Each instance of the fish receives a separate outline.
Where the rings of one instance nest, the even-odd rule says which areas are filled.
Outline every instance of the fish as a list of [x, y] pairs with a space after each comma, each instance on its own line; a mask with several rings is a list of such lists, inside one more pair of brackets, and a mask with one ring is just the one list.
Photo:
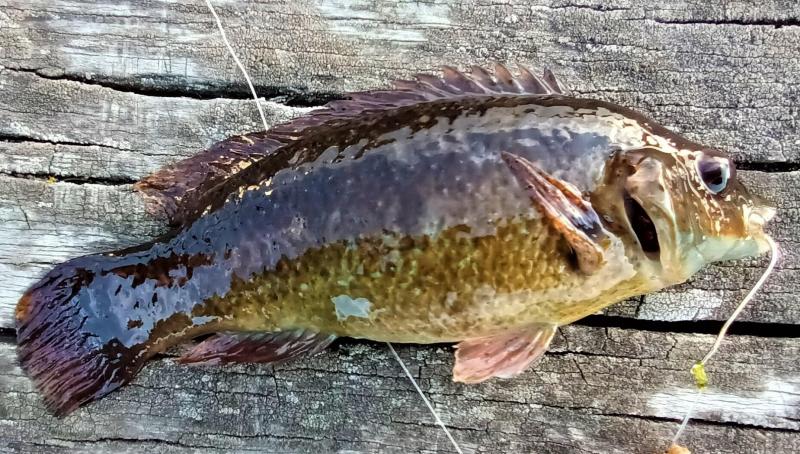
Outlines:
[[62, 416], [127, 384], [154, 355], [185, 344], [179, 364], [273, 363], [319, 352], [341, 337], [398, 343], [455, 343], [453, 379], [466, 384], [519, 375], [545, 353], [558, 328], [627, 298], [645, 294], [686, 281], [708, 263], [761, 255], [769, 249], [764, 228], [776, 211], [765, 201], [749, 193], [737, 178], [734, 163], [723, 151], [688, 140], [633, 110], [601, 100], [572, 96], [549, 69], [538, 75], [523, 66], [513, 71], [497, 63], [492, 69], [444, 67], [439, 75], [421, 74], [387, 88], [354, 93], [272, 129], [232, 137], [146, 177], [134, 185], [151, 215], [161, 217], [170, 225], [168, 233], [142, 245], [72, 259], [53, 268], [21, 297], [15, 311], [19, 362], [53, 412]]

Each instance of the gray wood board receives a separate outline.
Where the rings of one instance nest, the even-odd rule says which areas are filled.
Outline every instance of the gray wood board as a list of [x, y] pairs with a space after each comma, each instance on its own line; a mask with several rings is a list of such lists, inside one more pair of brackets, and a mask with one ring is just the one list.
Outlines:
[[[547, 1], [512, 0], [500, 2], [478, 0], [402, 1], [353, 0], [247, 1], [220, 2], [217, 7], [233, 44], [264, 96], [283, 95], [303, 101], [321, 94], [380, 87], [392, 79], [438, 68], [442, 63], [466, 65], [494, 60], [552, 66], [575, 92], [617, 101], [651, 114], [658, 120], [686, 133], [689, 137], [733, 151], [740, 158], [771, 161], [798, 161], [797, 115], [800, 92], [800, 27], [796, 26], [800, 5], [790, 0], [712, 2], [615, 0]], [[241, 74], [230, 59], [202, 0], [165, 3], [141, 0], [101, 1], [0, 0], [0, 65], [57, 79], [70, 78], [136, 91], [167, 95], [211, 97], [234, 93], [239, 98], [248, 96]]]
[[[685, 443], [703, 453], [757, 453], [797, 452], [800, 447], [800, 340], [735, 336], [729, 339], [709, 369], [712, 386], [698, 396], [687, 369], [712, 343], [713, 336], [571, 326], [561, 330], [550, 353], [533, 369], [512, 380], [497, 380], [472, 387], [451, 382], [452, 348], [399, 346], [398, 351], [466, 452], [518, 452], [657, 453], [668, 445], [684, 412], [696, 400], [695, 420], [686, 433]], [[446, 452], [453, 450], [386, 347], [382, 344], [345, 342], [334, 350], [278, 366], [193, 367], [176, 365], [170, 357], [152, 361], [132, 384], [60, 421], [47, 415], [29, 381], [16, 366], [13, 344], [0, 342], [0, 432], [0, 448], [23, 451], [50, 450], [186, 452], [197, 450], [317, 451]]]
[[[771, 229], [785, 251], [779, 270], [741, 318], [759, 323], [761, 333], [800, 323], [797, 295], [798, 243], [800, 72], [800, 5], [793, 1], [665, 2], [624, 0], [534, 1], [379, 1], [375, 0], [251, 1], [215, 2], [232, 42], [254, 78], [270, 123], [281, 122], [346, 91], [385, 87], [391, 79], [434, 70], [441, 64], [469, 65], [500, 61], [552, 67], [577, 95], [608, 99], [639, 110], [692, 139], [730, 151], [749, 171], [740, 172], [754, 191], [774, 201], [780, 212]], [[161, 221], [145, 216], [141, 201], [128, 184], [162, 166], [190, 155], [229, 135], [260, 129], [260, 121], [237, 68], [229, 58], [203, 2], [0, 0], [0, 276], [0, 328], [13, 328], [13, 308], [22, 291], [51, 266], [68, 258], [146, 241], [164, 230]], [[798, 338], [732, 336], [711, 368], [712, 388], [702, 397], [695, 396], [687, 370], [712, 342], [711, 336], [665, 332], [688, 324], [652, 324], [656, 331], [578, 326], [563, 329], [551, 354], [521, 378], [472, 387], [452, 384], [450, 347], [400, 347], [400, 352], [463, 446], [470, 452], [657, 452], [667, 444], [690, 401], [703, 403], [685, 441], [698, 452], [800, 452]], [[153, 361], [133, 384], [61, 421], [48, 416], [16, 364], [12, 336], [0, 339], [0, 451], [162, 452], [167, 451], [362, 451], [431, 452], [451, 449], [394, 361], [380, 344], [346, 342], [333, 351], [273, 368], [253, 365], [210, 369], [179, 367], [168, 357]], [[763, 259], [713, 265], [684, 286], [612, 307], [607, 314], [644, 321], [724, 320], [767, 263]]]

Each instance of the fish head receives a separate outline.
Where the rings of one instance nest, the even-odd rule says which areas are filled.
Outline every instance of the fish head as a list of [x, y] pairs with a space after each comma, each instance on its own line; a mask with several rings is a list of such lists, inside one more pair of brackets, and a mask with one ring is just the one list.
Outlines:
[[649, 267], [651, 276], [665, 286], [683, 282], [705, 265], [714, 262], [756, 256], [770, 250], [764, 226], [775, 215], [775, 209], [763, 200], [751, 194], [738, 179], [733, 161], [723, 153], [717, 150], [704, 148], [667, 151], [655, 147], [618, 152], [606, 170], [606, 186], [614, 189], [610, 192], [616, 200], [615, 215], [609, 217], [618, 220], [617, 229], [627, 236], [638, 262]]

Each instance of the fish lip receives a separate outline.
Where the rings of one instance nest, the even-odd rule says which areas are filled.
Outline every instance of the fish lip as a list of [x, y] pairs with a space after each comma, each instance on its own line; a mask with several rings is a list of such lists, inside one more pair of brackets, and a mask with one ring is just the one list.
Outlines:
[[773, 219], [777, 212], [776, 208], [766, 205], [757, 205], [752, 211], [748, 217], [748, 222], [751, 229], [758, 230], [763, 230], [766, 225]]
[[629, 191], [625, 190], [623, 198], [625, 213], [630, 228], [637, 240], [641, 249], [648, 258], [655, 260], [660, 259], [661, 247], [661, 243], [657, 227], [651, 216], [638, 200], [631, 195]]
[[776, 208], [766, 205], [756, 205], [747, 217], [747, 227], [749, 235], [755, 240], [758, 247], [759, 254], [765, 253], [771, 249], [770, 243], [766, 237], [770, 235], [766, 231], [766, 227], [776, 214], [777, 212]]

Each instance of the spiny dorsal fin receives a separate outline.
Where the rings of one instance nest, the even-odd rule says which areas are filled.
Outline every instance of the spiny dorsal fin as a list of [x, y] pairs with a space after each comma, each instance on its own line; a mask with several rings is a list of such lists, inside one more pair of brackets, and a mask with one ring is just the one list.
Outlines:
[[[248, 166], [276, 154], [277, 150], [304, 135], [313, 133], [310, 128], [334, 125], [338, 121], [354, 118], [365, 113], [392, 109], [437, 100], [476, 96], [530, 95], [554, 95], [566, 93], [551, 71], [546, 69], [541, 77], [520, 65], [517, 76], [500, 64], [495, 64], [493, 73], [474, 65], [468, 73], [445, 65], [441, 76], [419, 74], [412, 80], [398, 80], [393, 83], [393, 89], [349, 93], [346, 99], [329, 102], [326, 106], [266, 131], [233, 137], [218, 143], [203, 152], [158, 171], [135, 184], [134, 188], [143, 194], [148, 212], [156, 216], [165, 216], [172, 225], [180, 225], [202, 209], [201, 205], [207, 193]], [[316, 156], [304, 156], [305, 160], [295, 160], [292, 165], [302, 164]], [[275, 162], [272, 168], [281, 168], [288, 163], [288, 157], [284, 156], [287, 162]], [[272, 175], [261, 175], [266, 178]]]
[[186, 213], [194, 209], [205, 193], [228, 178], [261, 159], [269, 155], [285, 143], [263, 131], [229, 138], [215, 144], [211, 148], [190, 158], [185, 159], [164, 168], [146, 177], [135, 184], [134, 189], [140, 192], [145, 200], [148, 213], [155, 216], [166, 216], [170, 223], [176, 225], [181, 223]]
[[493, 74], [480, 66], [472, 66], [469, 72], [464, 72], [449, 66], [443, 67], [443, 73], [441, 77], [424, 74], [417, 75], [413, 81], [403, 80], [394, 82], [394, 87], [402, 93], [408, 94], [410, 99], [414, 96], [419, 96], [428, 100], [455, 97], [466, 95], [502, 95], [507, 94], [544, 95], [567, 94], [550, 69], [545, 69], [542, 76], [537, 76], [530, 70], [523, 66], [519, 66], [519, 74], [515, 75], [503, 64], [495, 63]]

